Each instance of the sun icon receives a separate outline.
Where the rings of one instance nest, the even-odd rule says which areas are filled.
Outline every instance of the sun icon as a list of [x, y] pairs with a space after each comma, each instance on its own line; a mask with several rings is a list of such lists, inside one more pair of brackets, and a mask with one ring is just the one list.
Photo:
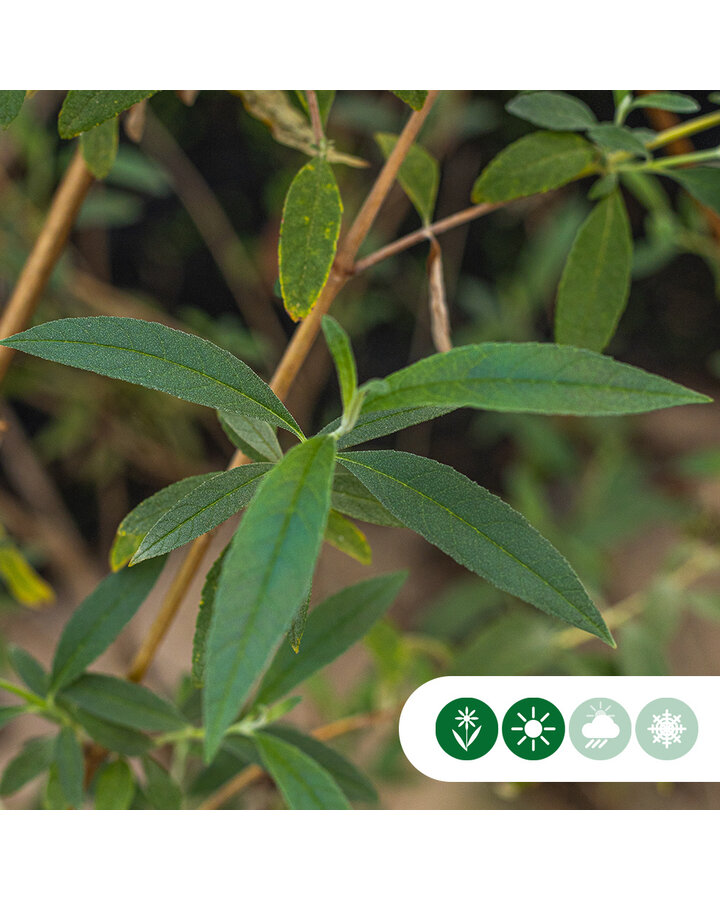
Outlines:
[[515, 704], [506, 714], [503, 724], [503, 734], [507, 745], [513, 753], [527, 759], [543, 759], [555, 752], [562, 742], [565, 730], [564, 722], [559, 711], [553, 704], [539, 698], [529, 698]]

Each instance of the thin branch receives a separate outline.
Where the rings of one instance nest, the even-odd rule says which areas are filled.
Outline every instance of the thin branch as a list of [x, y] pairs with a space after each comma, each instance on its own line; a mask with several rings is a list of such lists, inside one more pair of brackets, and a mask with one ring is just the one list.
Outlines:
[[322, 120], [320, 113], [316, 90], [305, 91], [313, 132], [315, 145], [320, 149], [324, 141], [324, 134]]
[[[26, 328], [36, 310], [40, 297], [53, 269], [62, 253], [73, 225], [89, 189], [93, 182], [93, 177], [85, 165], [79, 146], [55, 193], [46, 219], [20, 275], [14, 291], [4, 309], [0, 321], [0, 339], [4, 339]], [[15, 351], [7, 347], [0, 347], [0, 381], [4, 378]]]
[[380, 262], [435, 236], [481, 217], [497, 209], [508, 205], [509, 202], [492, 204], [488, 203], [474, 205], [402, 237], [361, 259], [354, 265], [353, 274], [357, 275]]
[[[281, 400], [285, 398], [319, 331], [322, 319], [340, 290], [352, 275], [354, 259], [394, 181], [400, 166], [418, 134], [439, 92], [431, 90], [422, 109], [411, 115], [350, 229], [343, 239], [328, 280], [314, 308], [297, 328], [270, 382], [270, 387]], [[131, 679], [141, 681], [171, 624], [195, 575], [199, 569], [210, 541], [210, 535], [205, 535], [195, 541], [172, 582], [164, 601], [158, 618], [146, 636], [129, 670]], [[238, 450], [230, 461], [229, 468], [241, 465], [249, 460]]]
[[[329, 741], [337, 737], [389, 720], [394, 717], [397, 711], [393, 709], [366, 714], [361, 714], [347, 717], [317, 728], [311, 732], [312, 736], [318, 740]], [[230, 780], [202, 803], [198, 808], [202, 810], [212, 810], [217, 809], [224, 805], [237, 794], [263, 777], [266, 773], [260, 766], [250, 765]]]

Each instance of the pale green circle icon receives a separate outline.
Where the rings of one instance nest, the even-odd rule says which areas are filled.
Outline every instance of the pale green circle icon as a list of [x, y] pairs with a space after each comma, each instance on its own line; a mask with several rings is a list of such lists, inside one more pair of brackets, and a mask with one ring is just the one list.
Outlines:
[[590, 759], [605, 760], [613, 758], [623, 751], [628, 744], [632, 733], [632, 723], [627, 711], [615, 700], [608, 698], [593, 698], [582, 703], [572, 714], [569, 725], [569, 736], [574, 747], [584, 756]]
[[635, 728], [637, 739], [640, 745], [649, 755], [662, 760], [673, 760], [681, 757], [691, 750], [698, 736], [698, 724], [696, 716], [690, 707], [682, 701], [674, 698], [659, 698], [646, 705], [638, 716]]

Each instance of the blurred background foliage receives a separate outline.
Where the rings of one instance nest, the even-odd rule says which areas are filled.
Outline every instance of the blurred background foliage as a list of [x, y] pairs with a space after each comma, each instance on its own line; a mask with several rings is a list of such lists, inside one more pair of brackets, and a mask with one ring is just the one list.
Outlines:
[[[720, 414], [712, 404], [627, 418], [572, 419], [459, 411], [378, 442], [445, 461], [509, 501], [567, 556], [605, 614], [619, 645], [614, 653], [474, 578], [407, 532], [367, 530], [371, 542], [389, 541], [385, 568], [418, 568], [391, 616], [375, 627], [364, 646], [310, 680], [306, 693], [317, 722], [357, 713], [388, 711], [388, 721], [363, 738], [347, 737], [349, 750], [380, 778], [384, 805], [714, 805], [712, 793], [674, 794], [654, 786], [616, 791], [610, 786], [497, 786], [458, 794], [434, 792], [405, 762], [395, 736], [393, 715], [418, 683], [440, 674], [720, 674]], [[208, 337], [269, 377], [293, 328], [277, 295], [277, 242], [282, 201], [300, 160], [298, 152], [280, 145], [232, 92], [201, 92], [189, 106], [173, 91], [153, 97], [140, 143], [122, 133], [118, 161], [105, 182], [93, 186], [68, 249], [51, 280], [35, 321], [78, 315], [105, 314], [154, 319]], [[62, 607], [77, 603], [103, 571], [116, 526], [131, 507], [172, 480], [224, 467], [232, 449], [210, 410], [24, 355], [14, 362], [6, 380], [0, 485], [1, 630], [33, 650], [33, 634], [55, 589]], [[720, 222], [671, 185], [655, 192], [625, 186], [636, 247], [631, 299], [608, 353], [717, 397], [720, 372]], [[454, 343], [550, 340], [557, 281], [575, 233], [589, 207], [586, 181], [534, 197], [441, 236]], [[421, 245], [381, 263], [349, 283], [332, 309], [352, 336], [361, 381], [388, 373], [433, 351], [427, 301], [426, 246]], [[72, 147], [58, 138], [55, 121], [63, 92], [39, 92], [0, 139], [0, 302], [5, 303], [39, 227]], [[477, 173], [499, 150], [532, 128], [503, 110], [511, 92], [452, 92], [440, 96], [420, 139], [443, 166], [436, 219], [465, 208]], [[389, 92], [339, 91], [327, 127], [338, 149], [364, 158], [375, 171], [382, 161], [373, 134], [400, 131], [408, 110]], [[303, 428], [318, 428], [339, 413], [339, 398], [327, 353], [319, 341], [287, 402]], [[369, 253], [421, 224], [404, 194], [395, 187], [362, 252]], [[369, 185], [369, 171], [339, 166], [336, 171], [348, 219], [358, 207]], [[579, 92], [600, 118], [612, 118], [611, 92]], [[322, 561], [333, 573], [358, 564], [329, 550]], [[638, 109], [629, 121], [638, 127], [667, 127]], [[713, 144], [713, 133], [695, 138], [697, 150]], [[175, 671], [188, 670], [188, 642]]]

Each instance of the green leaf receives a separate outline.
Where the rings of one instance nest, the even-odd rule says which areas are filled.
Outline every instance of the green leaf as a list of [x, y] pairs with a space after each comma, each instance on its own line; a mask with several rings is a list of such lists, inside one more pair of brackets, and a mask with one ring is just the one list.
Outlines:
[[7, 796], [15, 793], [48, 769], [53, 759], [54, 747], [54, 740], [47, 738], [36, 738], [26, 742], [18, 755], [13, 758], [6, 768], [0, 781], [0, 796]]
[[58, 126], [60, 137], [67, 139], [72, 138], [118, 116], [122, 112], [137, 103], [157, 93], [157, 91], [93, 91], [80, 90], [68, 92], [59, 115]]
[[95, 742], [109, 750], [129, 756], [138, 756], [147, 752], [152, 747], [152, 741], [146, 735], [133, 729], [113, 724], [88, 713], [78, 707], [72, 707], [72, 716]]
[[350, 809], [348, 801], [330, 774], [312, 758], [298, 748], [267, 732], [257, 731], [253, 737], [260, 754], [263, 766], [271, 776], [289, 808], [306, 810], [321, 809]]
[[0, 575], [12, 597], [19, 603], [30, 608], [34, 608], [53, 602], [55, 597], [52, 587], [34, 571], [18, 548], [4, 534], [0, 533]]
[[278, 254], [280, 284], [286, 310], [295, 321], [305, 317], [313, 307], [328, 279], [337, 248], [343, 209], [339, 190], [330, 165], [324, 159], [315, 159], [304, 166], [294, 178], [286, 197], [283, 211]]
[[191, 402], [228, 412], [239, 412], [286, 428], [302, 439], [302, 433], [289, 412], [266, 384], [245, 364], [230, 353], [203, 339], [158, 323], [121, 317], [94, 316], [87, 318], [67, 318], [39, 325], [5, 340], [0, 343], [40, 357], [161, 391]]
[[602, 199], [607, 196], [615, 190], [618, 184], [618, 178], [617, 173], [613, 172], [601, 177], [595, 181], [588, 192], [588, 199], [593, 201]]
[[210, 626], [215, 595], [217, 591], [221, 570], [228, 548], [226, 547], [210, 568], [203, 585], [193, 640], [192, 661], [192, 670], [191, 675], [193, 683], [197, 688], [202, 688], [204, 681], [207, 637]]
[[55, 655], [52, 668], [51, 689], [55, 691], [70, 683], [82, 674], [85, 669], [111, 645], [139, 608], [152, 589], [164, 565], [164, 559], [158, 559], [130, 569], [125, 569], [106, 577], [74, 612], [62, 633]]
[[188, 724], [179, 712], [167, 701], [141, 685], [111, 676], [98, 674], [86, 674], [62, 691], [62, 697], [84, 711], [92, 715], [120, 726], [143, 731], [173, 731]]
[[197, 487], [220, 473], [213, 472], [191, 476], [169, 485], [147, 498], [125, 516], [118, 527], [110, 553], [110, 564], [113, 571], [118, 571], [132, 558], [148, 532], [157, 521], [182, 498]]
[[114, 164], [118, 150], [119, 128], [118, 120], [114, 118], [103, 123], [82, 134], [81, 141], [83, 155], [86, 165], [95, 178], [102, 179], [108, 175]]
[[290, 646], [295, 653], [298, 653], [301, 645], [305, 630], [309, 611], [310, 599], [310, 594], [308, 594], [298, 612], [293, 619], [288, 632], [288, 639]]
[[[358, 418], [354, 427], [348, 432], [340, 436], [338, 443], [338, 449], [345, 449], [404, 429], [423, 422], [437, 418], [450, 412], [457, 407], [448, 406], [431, 408], [426, 407], [389, 409], [383, 409], [376, 412], [366, 412], [370, 400], [368, 397], [363, 406], [363, 412]], [[336, 430], [342, 420], [338, 418], [323, 428], [320, 434], [329, 434]]]
[[427, 97], [428, 91], [392, 91], [395, 95], [414, 110], [419, 111], [423, 107]]
[[103, 768], [98, 775], [95, 784], [94, 793], [96, 810], [128, 810], [131, 804], [135, 793], [135, 786], [133, 774], [128, 764], [123, 760], [116, 760]]
[[700, 104], [693, 98], [686, 95], [667, 92], [654, 92], [654, 93], [635, 98], [630, 107], [631, 109], [644, 108], [655, 108], [680, 113], [691, 113], [700, 110]]
[[253, 496], [263, 477], [273, 467], [265, 462], [237, 467], [218, 474], [204, 482], [184, 496], [155, 523], [144, 538], [131, 561], [131, 565], [166, 553], [217, 527], [247, 505]]
[[233, 444], [250, 458], [258, 462], [278, 462], [282, 457], [282, 451], [277, 438], [275, 430], [269, 423], [250, 418], [240, 414], [230, 414], [218, 412], [220, 422], [227, 436]]
[[399, 572], [362, 581], [335, 594], [313, 609], [308, 618], [303, 643], [298, 654], [285, 644], [280, 647], [259, 688], [256, 702], [264, 704], [271, 704], [287, 694], [296, 686], [341, 655], [364, 636], [371, 627], [387, 610], [405, 581], [407, 572]]
[[48, 777], [44, 788], [42, 800], [44, 810], [67, 810], [70, 805], [61, 786], [57, 763], [53, 763], [50, 767], [48, 773]]
[[204, 699], [204, 716], [206, 732], [205, 761], [210, 761], [220, 745], [225, 729], [232, 723], [257, 676], [308, 594], [329, 511], [332, 478], [335, 462], [335, 441], [327, 437], [315, 437], [293, 448], [266, 477], [249, 506], [232, 541], [222, 568], [208, 636]]
[[54, 756], [60, 786], [69, 806], [77, 808], [82, 807], [84, 792], [83, 788], [84, 764], [82, 749], [72, 728], [65, 727], [60, 730], [55, 743]]
[[27, 707], [24, 705], [16, 705], [18, 706], [0, 707], [0, 728], [4, 727], [8, 722], [27, 711]]
[[[412, 144], [398, 171], [397, 179], [403, 189], [419, 214], [423, 224], [428, 225], [433, 217], [439, 182], [439, 165], [435, 158], [423, 148], [416, 144]], [[389, 157], [397, 142], [398, 136], [387, 133], [376, 133], [375, 138], [385, 158]]]
[[551, 344], [505, 342], [462, 346], [444, 353], [435, 354], [394, 373], [384, 380], [388, 389], [386, 393], [373, 395], [363, 405], [363, 413], [403, 407], [464, 406], [508, 412], [530, 412], [547, 414], [604, 415], [634, 413], [692, 403], [709, 402], [709, 398], [660, 377], [588, 350]]
[[591, 173], [594, 169], [597, 150], [580, 135], [542, 131], [525, 136], [499, 153], [484, 170], [474, 184], [472, 192], [472, 203], [488, 202], [496, 203], [551, 190]]
[[665, 171], [661, 173], [674, 179], [698, 201], [720, 215], [720, 167], [707, 166], [673, 171]]
[[143, 761], [143, 766], [146, 778], [145, 792], [152, 808], [159, 810], [180, 810], [182, 806], [182, 793], [180, 788], [163, 767], [150, 757], [146, 757]]
[[504, 590], [573, 625], [599, 637], [608, 644], [614, 644], [606, 625], [565, 558], [517, 512], [501, 500], [450, 467], [433, 460], [398, 451], [360, 451], [343, 454], [339, 458], [378, 498], [400, 520], [467, 568]]
[[377, 792], [371, 781], [350, 761], [326, 744], [292, 727], [278, 724], [271, 726], [264, 731], [296, 747], [313, 759], [332, 776], [338, 786], [348, 799], [368, 804], [378, 803]]
[[539, 127], [556, 131], [582, 131], [596, 124], [596, 118], [588, 106], [578, 98], [559, 91], [535, 91], [519, 94], [506, 104], [506, 111]]
[[334, 475], [331, 498], [331, 507], [343, 514], [362, 521], [384, 526], [401, 526], [400, 522], [385, 509], [374, 496], [353, 474], [341, 467], [337, 467]]
[[502, 615], [483, 629], [457, 654], [452, 669], [455, 674], [482, 676], [511, 676], [531, 673], [536, 674], [539, 667], [546, 666], [553, 661], [553, 631], [549, 621], [535, 615], [517, 611]]
[[12, 121], [17, 117], [22, 107], [26, 95], [26, 91], [7, 90], [0, 90], [0, 127], [7, 128]]
[[322, 317], [322, 328], [326, 341], [334, 362], [340, 387], [343, 407], [344, 412], [350, 410], [357, 388], [357, 370], [354, 356], [348, 335], [335, 319], [328, 315]]
[[588, 130], [588, 137], [606, 152], [613, 152], [622, 151], [647, 158], [651, 155], [641, 140], [628, 128], [607, 123], [603, 123]]
[[49, 678], [48, 674], [36, 659], [21, 647], [13, 646], [8, 649], [8, 656], [13, 669], [31, 691], [43, 697], [47, 694], [49, 685]]
[[337, 549], [364, 565], [369, 565], [372, 561], [372, 552], [366, 537], [359, 528], [335, 510], [331, 509], [329, 515], [325, 533], [324, 540]]
[[560, 281], [555, 319], [555, 337], [558, 344], [568, 344], [601, 352], [611, 340], [626, 306], [630, 290], [633, 245], [630, 225], [623, 199], [618, 189], [597, 204], [579, 230], [569, 255]]

